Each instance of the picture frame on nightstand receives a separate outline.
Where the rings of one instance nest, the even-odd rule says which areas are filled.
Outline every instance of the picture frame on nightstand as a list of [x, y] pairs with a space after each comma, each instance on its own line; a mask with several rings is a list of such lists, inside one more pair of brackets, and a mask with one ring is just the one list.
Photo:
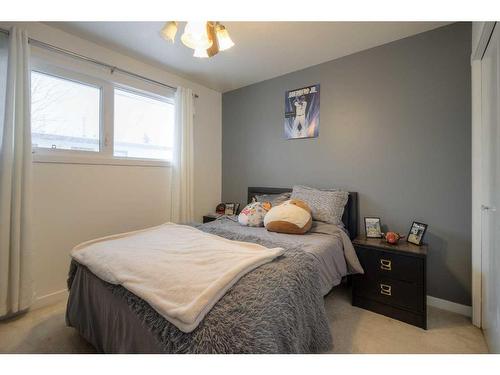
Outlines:
[[365, 226], [365, 230], [366, 238], [382, 238], [381, 223], [381, 222], [380, 218], [376, 217], [366, 217], [364, 218]]
[[240, 205], [239, 203], [231, 202], [228, 202], [224, 203], [219, 203], [216, 208], [215, 212], [222, 215], [227, 215], [231, 216], [233, 215], [237, 215]]
[[235, 203], [225, 203], [225, 215], [234, 215], [235, 213]]
[[423, 238], [426, 232], [428, 225], [423, 223], [417, 222], [414, 221], [409, 231], [409, 233], [407, 237], [407, 242], [420, 246], [422, 244]]

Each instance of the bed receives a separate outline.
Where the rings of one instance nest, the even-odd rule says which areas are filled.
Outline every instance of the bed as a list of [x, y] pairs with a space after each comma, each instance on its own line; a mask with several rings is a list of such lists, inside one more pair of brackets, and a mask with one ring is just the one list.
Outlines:
[[[74, 261], [71, 264], [68, 280], [69, 297], [66, 315], [67, 325], [73, 327], [100, 352], [107, 353], [321, 353], [331, 349], [333, 342], [322, 297], [344, 277], [353, 272], [352, 266], [357, 260], [352, 253], [346, 254], [342, 246], [338, 229], [331, 232], [332, 228], [316, 227], [316, 232], [301, 236], [267, 232], [264, 228], [241, 227], [228, 217], [196, 227], [204, 232], [230, 239], [257, 243], [267, 247], [279, 246], [285, 249], [285, 253], [273, 261], [257, 268], [239, 279], [211, 309], [196, 329], [189, 333], [183, 332], [164, 318], [145, 301], [121, 286], [108, 283], [96, 276], [86, 267]], [[358, 233], [358, 210], [357, 193], [352, 192], [349, 197], [342, 220], [349, 237], [354, 238]], [[248, 191], [248, 202], [256, 195], [282, 193], [292, 189], [250, 187]]]

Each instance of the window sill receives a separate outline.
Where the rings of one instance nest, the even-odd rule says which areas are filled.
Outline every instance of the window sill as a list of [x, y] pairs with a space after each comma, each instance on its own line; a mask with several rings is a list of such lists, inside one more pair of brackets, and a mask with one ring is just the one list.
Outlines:
[[171, 165], [169, 161], [153, 159], [137, 159], [133, 158], [107, 157], [88, 155], [57, 155], [45, 153], [41, 153], [33, 152], [33, 162], [36, 163], [72, 164], [91, 165], [129, 166], [156, 167], [170, 167]]

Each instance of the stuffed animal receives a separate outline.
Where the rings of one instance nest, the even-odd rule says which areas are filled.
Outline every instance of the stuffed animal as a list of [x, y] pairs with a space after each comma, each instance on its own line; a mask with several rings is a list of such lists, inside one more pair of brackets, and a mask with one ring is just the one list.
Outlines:
[[238, 219], [239, 224], [244, 226], [259, 227], [263, 226], [264, 218], [269, 210], [271, 209], [271, 204], [268, 202], [254, 202], [247, 205], [239, 214]]
[[311, 229], [312, 223], [311, 209], [309, 207], [304, 201], [293, 199], [285, 202], [277, 206], [271, 208], [264, 219], [264, 225], [268, 231], [275, 232], [293, 234], [305, 234]]

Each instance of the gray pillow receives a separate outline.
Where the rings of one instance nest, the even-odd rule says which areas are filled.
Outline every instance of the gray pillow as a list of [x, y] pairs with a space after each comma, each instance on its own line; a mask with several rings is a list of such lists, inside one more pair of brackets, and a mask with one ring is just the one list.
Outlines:
[[304, 186], [294, 186], [292, 192], [291, 199], [299, 199], [308, 204], [311, 209], [313, 220], [315, 220], [337, 225], [342, 224], [342, 218], [345, 206], [348, 200], [348, 192], [337, 190], [321, 190]]
[[276, 194], [270, 194], [256, 195], [254, 199], [258, 202], [270, 202], [273, 207], [285, 202], [286, 201], [290, 199], [291, 193], [292, 192], [284, 192], [286, 193]]

